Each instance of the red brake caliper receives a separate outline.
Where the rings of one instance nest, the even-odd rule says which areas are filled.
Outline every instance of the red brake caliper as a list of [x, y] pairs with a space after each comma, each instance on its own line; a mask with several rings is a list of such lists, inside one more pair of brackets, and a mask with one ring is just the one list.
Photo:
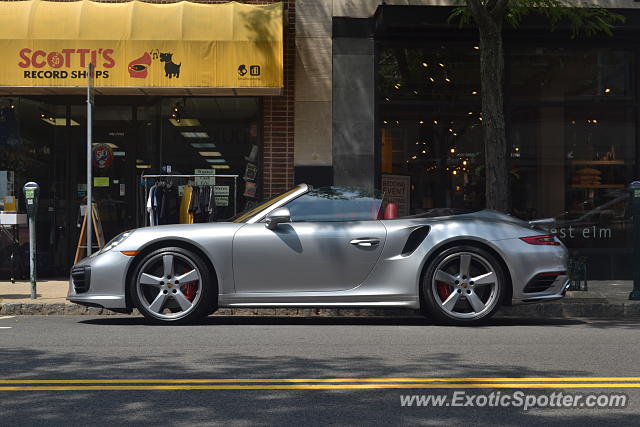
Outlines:
[[442, 301], [445, 301], [451, 294], [451, 290], [448, 284], [441, 282], [437, 282], [437, 285], [438, 293]]
[[196, 293], [197, 289], [197, 282], [190, 282], [183, 285], [182, 285], [181, 289], [186, 298], [191, 301], [195, 298]]

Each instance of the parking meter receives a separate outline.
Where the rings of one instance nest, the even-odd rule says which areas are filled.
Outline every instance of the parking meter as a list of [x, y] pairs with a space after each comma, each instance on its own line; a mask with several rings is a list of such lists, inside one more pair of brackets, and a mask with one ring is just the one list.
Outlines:
[[39, 191], [40, 191], [38, 183], [33, 182], [27, 182], [23, 188], [24, 195], [29, 227], [29, 250], [30, 270], [31, 292], [31, 299], [37, 299], [36, 286], [36, 218], [38, 203]]
[[630, 206], [633, 217], [633, 244], [634, 248], [633, 253], [633, 289], [629, 297], [630, 300], [640, 300], [640, 181], [634, 181], [629, 185], [630, 195]]

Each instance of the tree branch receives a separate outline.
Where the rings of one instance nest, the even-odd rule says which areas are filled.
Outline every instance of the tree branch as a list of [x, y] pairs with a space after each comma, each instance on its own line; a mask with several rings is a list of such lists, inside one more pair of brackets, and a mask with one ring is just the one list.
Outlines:
[[480, 0], [465, 0], [473, 15], [479, 27], [491, 25], [491, 18], [485, 7], [481, 4]]

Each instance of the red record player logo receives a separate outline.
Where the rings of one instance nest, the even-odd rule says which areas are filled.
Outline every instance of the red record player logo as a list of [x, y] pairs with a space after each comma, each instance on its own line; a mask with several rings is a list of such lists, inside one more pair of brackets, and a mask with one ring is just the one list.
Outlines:
[[128, 70], [130, 77], [135, 78], [147, 78], [149, 69], [152, 61], [151, 55], [146, 51], [142, 56], [130, 62], [128, 66]]

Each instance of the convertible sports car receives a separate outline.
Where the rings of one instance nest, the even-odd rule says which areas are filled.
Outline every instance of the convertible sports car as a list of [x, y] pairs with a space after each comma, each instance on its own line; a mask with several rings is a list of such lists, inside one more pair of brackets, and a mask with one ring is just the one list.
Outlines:
[[102, 307], [119, 312], [130, 312], [135, 307], [146, 317], [158, 323], [187, 323], [211, 314], [219, 307], [399, 307], [419, 309], [438, 322], [450, 324], [475, 324], [490, 317], [500, 305], [548, 301], [562, 297], [568, 285], [566, 248], [559, 240], [529, 223], [492, 211], [465, 213], [436, 209], [419, 215], [395, 218], [395, 204], [384, 203], [381, 192], [335, 187], [318, 189], [302, 184], [227, 222], [148, 227], [122, 233], [98, 252], [72, 267], [68, 299], [74, 303]]

